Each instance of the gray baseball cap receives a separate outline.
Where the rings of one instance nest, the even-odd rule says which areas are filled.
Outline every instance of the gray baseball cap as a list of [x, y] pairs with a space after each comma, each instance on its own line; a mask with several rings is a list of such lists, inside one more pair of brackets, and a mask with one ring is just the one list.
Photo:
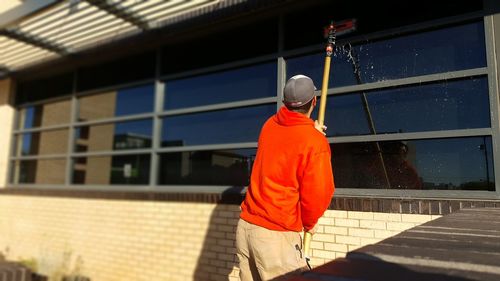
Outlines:
[[284, 97], [283, 102], [286, 106], [293, 107], [299, 107], [306, 104], [312, 100], [315, 95], [314, 93], [316, 89], [312, 80], [312, 79], [304, 75], [295, 75], [289, 79], [286, 83], [284, 90]]

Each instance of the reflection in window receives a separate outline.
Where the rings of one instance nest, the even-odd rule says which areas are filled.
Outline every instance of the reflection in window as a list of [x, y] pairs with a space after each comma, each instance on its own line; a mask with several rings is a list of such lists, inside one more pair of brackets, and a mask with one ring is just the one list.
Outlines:
[[[149, 183], [150, 161], [150, 155], [129, 155], [123, 156], [104, 156], [81, 158], [75, 158], [73, 166], [73, 184], [104, 185], [112, 184], [137, 185], [146, 185]], [[84, 161], [79, 159], [87, 159]]]
[[75, 131], [75, 148], [77, 152], [93, 151], [112, 150], [147, 148], [151, 147], [152, 133], [152, 122], [149, 118], [148, 120], [143, 120], [127, 122], [112, 123], [100, 125], [77, 127]]
[[15, 183], [38, 184], [65, 184], [66, 159], [40, 159], [38, 160], [23, 160], [15, 161], [14, 171], [13, 173], [14, 177], [13, 182]]
[[90, 120], [135, 114], [146, 113], [152, 112], [154, 107], [154, 87], [151, 83], [143, 86], [112, 91], [89, 96], [85, 96], [79, 99], [79, 121], [83, 121]]
[[492, 157], [492, 144], [491, 137], [479, 137], [425, 140], [398, 141], [332, 144], [332, 162], [335, 175], [336, 186], [342, 188], [417, 189], [472, 190], [494, 190], [494, 183]]
[[42, 127], [56, 125], [66, 124], [70, 123], [70, 114], [71, 104], [70, 100], [65, 100], [61, 101], [48, 103], [41, 105], [32, 106], [21, 109], [19, 113], [19, 123], [18, 127], [21, 129], [26, 129], [38, 127]]
[[198, 151], [167, 153], [160, 155], [160, 162], [159, 183], [163, 185], [218, 185], [247, 186], [249, 183], [250, 174], [256, 152], [256, 149], [238, 149], [236, 150]]
[[276, 113], [276, 105], [274, 104], [256, 106], [216, 111], [211, 112], [197, 113], [175, 116], [165, 117], [163, 121], [162, 138], [162, 146], [179, 146], [209, 144], [224, 143], [251, 142], [256, 142], [262, 125], [271, 116]]
[[[360, 84], [437, 73], [477, 68], [486, 66], [486, 61], [484, 37], [484, 27], [482, 21], [459, 26], [384, 40], [376, 41], [354, 46], [338, 46], [332, 59], [331, 72], [335, 74], [330, 76], [329, 87], [335, 87]], [[287, 60], [287, 77], [299, 74], [308, 74], [314, 81], [318, 88], [321, 86], [324, 62], [324, 53], [305, 56]]]
[[[478, 128], [486, 128], [490, 126], [488, 87], [486, 78], [473, 78], [463, 80], [447, 81], [439, 83], [368, 92], [361, 94], [354, 94], [331, 96], [327, 99], [327, 111], [325, 115], [325, 122], [329, 127], [327, 132], [328, 136], [358, 135], [392, 133], [433, 131]], [[317, 108], [313, 114], [314, 119], [317, 114]]]
[[52, 130], [48, 131], [44, 131], [31, 133], [20, 134], [16, 136], [16, 155], [20, 156], [29, 155], [63, 154], [67, 153], [68, 134], [68, 130]]
[[276, 77], [277, 68], [276, 63], [268, 63], [239, 69], [226, 71], [217, 73], [166, 82], [165, 99], [165, 109], [172, 109], [197, 106], [227, 102], [276, 96], [277, 75]]

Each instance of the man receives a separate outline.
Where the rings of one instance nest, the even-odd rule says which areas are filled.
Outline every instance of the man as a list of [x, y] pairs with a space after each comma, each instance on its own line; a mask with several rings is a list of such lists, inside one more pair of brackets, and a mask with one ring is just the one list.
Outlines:
[[268, 119], [262, 128], [259, 139], [257, 155], [253, 167], [250, 184], [244, 201], [241, 206], [241, 213], [236, 236], [237, 255], [240, 262], [240, 277], [241, 281], [258, 280], [268, 280], [302, 272], [307, 268], [302, 248], [300, 232], [305, 231], [314, 233], [317, 222], [329, 205], [335, 188], [332, 173], [330, 148], [325, 136], [323, 127], [309, 118], [317, 102], [313, 81], [308, 76], [296, 75], [288, 80], [284, 89], [284, 105], [277, 114]]

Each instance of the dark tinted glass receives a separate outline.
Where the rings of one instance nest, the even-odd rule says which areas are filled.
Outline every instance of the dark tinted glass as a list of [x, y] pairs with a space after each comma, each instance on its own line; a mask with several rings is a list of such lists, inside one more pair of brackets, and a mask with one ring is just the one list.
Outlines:
[[107, 87], [119, 84], [142, 80], [143, 79], [153, 78], [155, 74], [155, 62], [156, 58], [155, 53], [146, 53], [138, 55], [122, 58], [112, 61], [80, 69], [78, 75], [77, 90], [81, 91], [103, 87]]
[[256, 149], [239, 149], [235, 150], [199, 151], [186, 152], [166, 153], [160, 155], [160, 160], [159, 183], [163, 185], [218, 185], [247, 186], [249, 183], [250, 173], [256, 153]]
[[99, 185], [118, 184], [145, 185], [149, 183], [150, 161], [150, 155], [126, 155], [124, 156], [105, 156], [82, 158], [75, 158], [73, 173], [73, 184], [79, 184]]
[[494, 183], [492, 157], [492, 144], [491, 137], [480, 137], [384, 142], [332, 144], [332, 161], [334, 169], [336, 186], [342, 188], [363, 188], [426, 189], [463, 190], [494, 190]]
[[59, 101], [50, 103], [46, 103], [41, 105], [32, 106], [20, 109], [19, 114], [19, 125], [21, 129], [25, 129], [37, 127], [43, 127], [47, 126], [56, 125], [66, 124], [70, 123], [70, 118], [71, 104], [70, 100]]
[[193, 77], [185, 79], [166, 82], [165, 101], [164, 109], [171, 109], [212, 104], [242, 100], [252, 99], [272, 96], [276, 96], [277, 74], [277, 68], [275, 63], [270, 63], [206, 75]]
[[[374, 91], [363, 94], [353, 94], [333, 96], [328, 96], [325, 117], [325, 123], [328, 127], [327, 136], [357, 135], [391, 133], [432, 131], [490, 127], [490, 122], [487, 78], [471, 78], [424, 85], [404, 87], [393, 89]], [[316, 119], [317, 113], [317, 107], [312, 117]]]
[[137, 121], [114, 123], [99, 125], [78, 127], [75, 132], [76, 148], [78, 152], [90, 151], [107, 150], [135, 149], [142, 148], [147, 148], [151, 147], [152, 124], [152, 120], [140, 120]]
[[38, 160], [29, 160], [15, 161], [14, 174], [13, 172], [14, 179], [14, 183], [41, 184], [65, 184], [66, 159], [40, 159]]
[[179, 146], [209, 144], [245, 142], [256, 142], [262, 125], [271, 116], [276, 113], [276, 104], [230, 109], [210, 112], [187, 114], [178, 116], [167, 117], [163, 119], [162, 140], [162, 146]]
[[327, 26], [331, 20], [357, 19], [357, 28], [355, 32], [338, 36], [338, 39], [385, 30], [418, 23], [482, 10], [483, 1], [456, 0], [438, 1], [414, 1], [384, 0], [383, 2], [375, 1], [366, 1], [362, 3], [354, 1], [299, 1], [304, 7], [299, 7], [294, 11], [284, 15], [284, 44], [286, 49], [291, 49], [318, 44], [325, 44], [322, 27]]
[[68, 130], [52, 130], [48, 131], [21, 134], [16, 136], [16, 155], [22, 156], [25, 155], [35, 155], [58, 154], [63, 154], [67, 153], [68, 134]]
[[[354, 46], [347, 45], [343, 46], [337, 46], [331, 64], [329, 88], [360, 84], [423, 75], [482, 67], [486, 67], [486, 61], [484, 37], [484, 27], [482, 22], [478, 22], [449, 28], [367, 43]], [[324, 53], [287, 59], [287, 76], [290, 77], [297, 74], [305, 74], [311, 77], [319, 90], [322, 82], [324, 63]]]
[[60, 74], [61, 75], [29, 81], [19, 82], [17, 87], [16, 96], [16, 104], [20, 104], [28, 102], [32, 102], [56, 97], [71, 95], [73, 88], [73, 73]]
[[163, 74], [168, 74], [211, 66], [218, 65], [229, 62], [261, 56], [267, 54], [276, 53], [278, 46], [278, 21], [273, 19], [245, 25], [224, 25], [225, 30], [215, 33], [204, 32], [204, 36], [200, 36], [195, 39], [171, 44], [162, 48], [162, 59], [161, 70]]
[[81, 97], [79, 100], [79, 120], [81, 121], [105, 118], [135, 114], [146, 113], [152, 112], [154, 107], [154, 86], [151, 84], [141, 86], [117, 90], [88, 96]]

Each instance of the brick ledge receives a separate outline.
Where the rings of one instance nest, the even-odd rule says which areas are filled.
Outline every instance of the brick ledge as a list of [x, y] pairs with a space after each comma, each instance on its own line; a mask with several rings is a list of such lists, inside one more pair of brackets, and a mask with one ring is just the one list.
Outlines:
[[[187, 202], [210, 203], [239, 205], [244, 198], [244, 194], [231, 191], [219, 193], [192, 193], [172, 192], [150, 191], [120, 191], [98, 190], [71, 190], [49, 189], [27, 188], [6, 188], [0, 190], [0, 196], [7, 196], [11, 195], [24, 196], [53, 197], [67, 198], [121, 200], [136, 201], [179, 202]], [[411, 214], [444, 215], [466, 208], [500, 207], [500, 200], [462, 199], [442, 199], [378, 198], [374, 197], [368, 198], [337, 195], [333, 199], [329, 207], [330, 210], [373, 212]]]

